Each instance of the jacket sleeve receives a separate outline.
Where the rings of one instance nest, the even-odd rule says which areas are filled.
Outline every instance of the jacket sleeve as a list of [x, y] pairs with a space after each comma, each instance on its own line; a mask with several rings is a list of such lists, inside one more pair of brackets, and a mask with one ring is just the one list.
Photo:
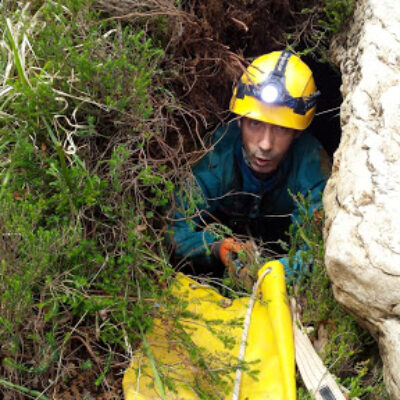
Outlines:
[[322, 208], [322, 194], [331, 171], [331, 162], [329, 157], [319, 142], [313, 137], [307, 134], [302, 144], [298, 150], [296, 157], [296, 166], [297, 172], [295, 190], [293, 195], [300, 195], [307, 199], [308, 210], [304, 210], [304, 202], [296, 201], [293, 216], [293, 222], [296, 224], [301, 222], [301, 216], [305, 214], [311, 214], [316, 210]]
[[212, 257], [211, 252], [211, 245], [216, 239], [216, 235], [206, 228], [202, 222], [208, 213], [212, 212], [214, 207], [207, 200], [210, 194], [205, 185], [200, 183], [198, 178], [192, 185], [188, 185], [179, 192], [175, 192], [175, 197], [176, 209], [173, 213], [173, 217], [170, 225], [171, 237], [177, 257], [192, 259], [198, 257], [205, 258], [210, 262]]
[[221, 239], [204, 224], [204, 218], [215, 211], [218, 205], [218, 198], [229, 189], [232, 170], [230, 170], [233, 154], [233, 144], [240, 133], [236, 123], [220, 128], [215, 132], [213, 149], [203, 157], [193, 169], [194, 180], [186, 185], [180, 192], [175, 195], [176, 210], [172, 211], [173, 220], [170, 224], [171, 238], [175, 247], [175, 251], [178, 257], [187, 257], [191, 259], [201, 259], [202, 263], [211, 263], [215, 260], [211, 252], [211, 245], [217, 240]]

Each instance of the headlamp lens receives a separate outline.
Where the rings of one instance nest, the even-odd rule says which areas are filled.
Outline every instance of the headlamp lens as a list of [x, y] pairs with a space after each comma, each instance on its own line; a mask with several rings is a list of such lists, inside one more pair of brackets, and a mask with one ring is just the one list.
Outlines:
[[260, 96], [262, 100], [266, 103], [271, 104], [275, 103], [278, 99], [279, 95], [279, 91], [276, 85], [274, 84], [269, 83], [261, 89]]

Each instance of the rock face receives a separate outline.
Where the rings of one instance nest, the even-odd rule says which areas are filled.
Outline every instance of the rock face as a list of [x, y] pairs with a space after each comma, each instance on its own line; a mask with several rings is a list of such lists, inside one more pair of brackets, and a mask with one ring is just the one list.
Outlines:
[[326, 264], [336, 298], [367, 327], [378, 341], [383, 362], [386, 384], [392, 399], [400, 399], [400, 11], [398, 2], [391, 0], [361, 0], [356, 3], [356, 10], [347, 32], [332, 45], [332, 58], [341, 68], [343, 83], [341, 88], [344, 100], [341, 109], [342, 136], [340, 145], [334, 156], [333, 172], [324, 193], [324, 205], [327, 218], [325, 228]]

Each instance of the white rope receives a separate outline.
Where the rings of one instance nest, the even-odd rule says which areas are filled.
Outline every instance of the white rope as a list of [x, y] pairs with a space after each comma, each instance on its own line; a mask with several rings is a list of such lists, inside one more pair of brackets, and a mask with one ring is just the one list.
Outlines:
[[[253, 309], [259, 286], [267, 274], [269, 274], [272, 270], [269, 266], [262, 274], [254, 285], [246, 313], [240, 347], [239, 350], [238, 362], [239, 364], [243, 361], [245, 353], [246, 345], [247, 338], [250, 324], [251, 316]], [[238, 400], [239, 396], [242, 374], [242, 368], [239, 367], [236, 371], [232, 400]]]

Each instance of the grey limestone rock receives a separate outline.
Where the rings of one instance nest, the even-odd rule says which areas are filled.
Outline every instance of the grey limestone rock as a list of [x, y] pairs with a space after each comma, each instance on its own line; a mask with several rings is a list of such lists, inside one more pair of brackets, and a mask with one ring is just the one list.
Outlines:
[[342, 137], [339, 147], [334, 155], [333, 170], [324, 193], [324, 205], [326, 216], [324, 235], [326, 252], [325, 257], [328, 274], [333, 284], [335, 296], [345, 308], [358, 317], [360, 323], [369, 329], [378, 342], [384, 365], [385, 380], [392, 399], [400, 399], [400, 7], [396, 0], [361, 0], [356, 3], [356, 11], [347, 31], [336, 38], [331, 47], [332, 58], [340, 67], [342, 74], [342, 86], [343, 102], [341, 108]]

